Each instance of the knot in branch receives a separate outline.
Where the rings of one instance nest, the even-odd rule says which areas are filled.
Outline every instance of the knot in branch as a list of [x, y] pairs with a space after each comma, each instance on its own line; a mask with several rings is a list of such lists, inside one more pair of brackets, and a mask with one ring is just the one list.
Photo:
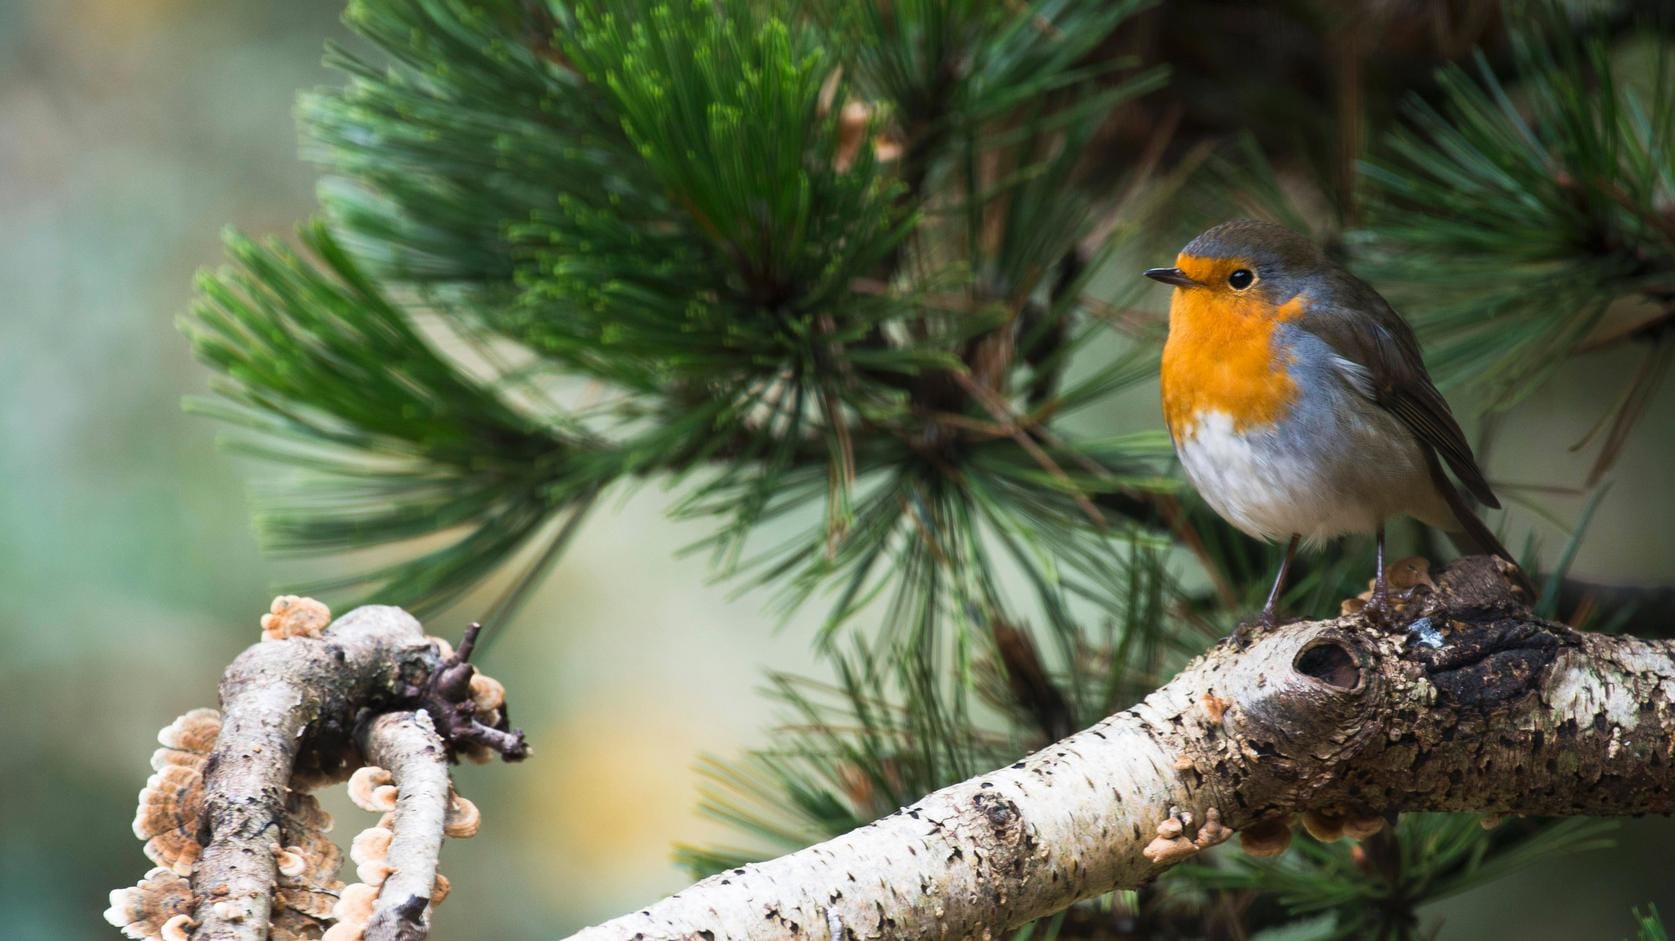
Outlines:
[[1230, 659], [1211, 656], [1204, 662], [1215, 674], [1207, 685], [1220, 707], [1203, 709], [1199, 748], [1213, 758], [1211, 765], [1236, 774], [1239, 789], [1291, 804], [1307, 798], [1334, 766], [1352, 757], [1378, 728], [1373, 720], [1384, 705], [1389, 684], [1379, 665], [1390, 640], [1377, 632], [1351, 629], [1332, 621], [1282, 627], [1255, 638], [1239, 657]]
[[1233, 814], [1240, 827], [1287, 808], [1292, 812], [1370, 795], [1355, 783], [1382, 765], [1412, 767], [1417, 755], [1440, 746], [1459, 723], [1504, 714], [1535, 698], [1561, 651], [1577, 641], [1569, 629], [1534, 619], [1520, 601], [1514, 582], [1495, 559], [1471, 558], [1450, 565], [1435, 582], [1414, 586], [1400, 602], [1405, 622], [1391, 629], [1354, 614], [1327, 621], [1291, 624], [1226, 643], [1189, 668], [1181, 677], [1188, 689], [1202, 689], [1194, 750], [1215, 770], [1219, 787], [1232, 787], [1245, 811]]

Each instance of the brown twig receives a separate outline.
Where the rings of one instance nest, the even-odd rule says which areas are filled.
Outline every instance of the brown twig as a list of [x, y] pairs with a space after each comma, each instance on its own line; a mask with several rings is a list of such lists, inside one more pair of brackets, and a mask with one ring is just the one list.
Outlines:
[[481, 721], [472, 698], [471, 681], [477, 670], [469, 662], [482, 628], [480, 624], [473, 623], [467, 629], [460, 645], [421, 686], [408, 688], [408, 695], [417, 706], [428, 712], [444, 742], [452, 749], [482, 747], [499, 754], [508, 762], [522, 761], [529, 753], [523, 730], [510, 728], [503, 708], [497, 724], [489, 725]]

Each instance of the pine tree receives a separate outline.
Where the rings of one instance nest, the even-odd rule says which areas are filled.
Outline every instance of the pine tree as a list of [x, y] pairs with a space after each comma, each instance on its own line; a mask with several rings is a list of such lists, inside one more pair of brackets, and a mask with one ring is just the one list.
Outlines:
[[[301, 99], [305, 152], [325, 168], [321, 215], [290, 245], [228, 235], [229, 268], [205, 276], [184, 330], [215, 375], [214, 396], [193, 404], [237, 427], [236, 446], [294, 469], [258, 490], [258, 527], [274, 551], [312, 555], [376, 546], [403, 547], [402, 562], [305, 587], [434, 611], [509, 564], [522, 567], [486, 621], [503, 630], [602, 494], [654, 479], [684, 484], [678, 515], [706, 520], [716, 572], [781, 604], [825, 612], [815, 643], [836, 681], [771, 677], [786, 726], [744, 758], [711, 761], [704, 810], [737, 828], [737, 846], [682, 849], [694, 873], [705, 874], [829, 838], [1127, 707], [1258, 604], [1277, 556], [1216, 520], [1172, 477], [1170, 444], [1154, 421], [1116, 429], [1102, 416], [1154, 376], [1162, 323], [1130, 260], [1165, 257], [1202, 224], [1254, 212], [1313, 231], [1409, 311], [1458, 410], [1506, 410], [1570, 358], [1606, 342], [1645, 348], [1596, 454], [1603, 475], [1670, 366], [1675, 305], [1675, 96], [1667, 40], [1631, 16], [1591, 17], [1539, 5], [1464, 24], [1421, 57], [1428, 65], [1487, 47], [1430, 75], [1373, 55], [1379, 4], [1324, 5], [1283, 21], [1270, 52], [1297, 44], [1337, 71], [1339, 109], [1301, 117], [1240, 90], [1247, 113], [1219, 124], [1198, 90], [1235, 77], [1194, 66], [1193, 46], [1237, 40], [1202, 3], [936, 0], [617, 0], [352, 0], [346, 14], [361, 51], [330, 50], [346, 84]], [[1600, 845], [1606, 825], [1416, 816], [1357, 847], [1300, 842], [1277, 862], [1222, 855], [1022, 930], [1020, 938], [1238, 937], [1289, 924], [1310, 937], [1422, 937], [1419, 907], [1551, 854]], [[1286, 599], [1292, 611], [1322, 614], [1363, 587], [1359, 552], [1313, 564]], [[1601, 336], [1606, 307], [1627, 297], [1643, 304], [1629, 327]], [[1569, 551], [1544, 577], [1543, 613], [1556, 611]], [[1625, 35], [1656, 49], [1624, 75]], [[1412, 14], [1442, 25], [1449, 3]]]

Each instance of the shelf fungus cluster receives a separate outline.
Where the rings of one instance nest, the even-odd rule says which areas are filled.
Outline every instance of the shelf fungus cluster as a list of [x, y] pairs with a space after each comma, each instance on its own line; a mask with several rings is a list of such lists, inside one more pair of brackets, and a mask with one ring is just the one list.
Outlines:
[[[381, 906], [395, 913], [396, 918], [411, 921], [416, 912], [403, 912], [404, 907], [422, 910], [425, 906], [410, 901], [414, 896], [392, 899], [385, 897], [385, 888], [399, 869], [391, 860], [399, 822], [400, 790], [392, 773], [384, 768], [367, 765], [355, 772], [348, 784], [349, 797], [360, 809], [383, 814], [375, 825], [360, 832], [351, 843], [350, 855], [358, 881], [343, 887], [332, 913], [334, 922], [323, 936], [324, 941], [361, 941]], [[441, 836], [466, 839], [476, 834], [481, 820], [476, 805], [449, 789], [442, 805]], [[431, 909], [440, 904], [451, 890], [447, 878], [431, 868], [432, 887], [428, 896], [419, 896]]]
[[[520, 759], [528, 753], [521, 733], [506, 727], [504, 687], [468, 664], [476, 626], [456, 652], [446, 640], [424, 636], [416, 620], [395, 608], [360, 608], [334, 624], [326, 607], [313, 599], [282, 595], [261, 619], [262, 640], [233, 663], [222, 680], [222, 711], [200, 708], [183, 715], [162, 729], [132, 827], [154, 867], [134, 886], [113, 891], [105, 918], [130, 938], [181, 941], [205, 938], [351, 941], [425, 937], [431, 908], [448, 894], [448, 881], [435, 870], [442, 838], [474, 836], [481, 818], [474, 804], [454, 792], [447, 768], [452, 760]], [[332, 820], [309, 791], [347, 779], [353, 803], [383, 816], [351, 842], [356, 881], [346, 885], [339, 876], [344, 854], [331, 838]]]
[[[161, 746], [152, 755], [153, 774], [142, 789], [133, 828], [154, 868], [134, 887], [112, 891], [106, 919], [130, 938], [186, 941], [195, 922], [193, 915], [202, 902], [195, 894], [189, 879], [203, 850], [204, 800], [204, 770], [222, 726], [218, 711], [200, 707], [181, 716], [158, 733]], [[319, 938], [326, 929], [343, 886], [337, 875], [343, 854], [328, 836], [333, 820], [312, 795], [295, 789], [287, 794], [276, 841], [269, 845], [277, 875], [273, 895], [270, 936], [277, 941]]]
[[1200, 851], [1224, 842], [1232, 835], [1232, 831], [1223, 825], [1219, 810], [1213, 806], [1205, 810], [1203, 822], [1193, 836], [1187, 837], [1185, 830], [1192, 825], [1193, 816], [1190, 812], [1175, 806], [1170, 808], [1170, 814], [1158, 825], [1155, 839], [1143, 849], [1142, 854], [1147, 860], [1159, 865], [1169, 865], [1193, 856]]
[[[1291, 845], [1294, 825], [1300, 817], [1304, 830], [1318, 842], [1329, 843], [1343, 839], [1364, 840], [1383, 830], [1387, 822], [1384, 817], [1372, 814], [1318, 810], [1304, 812], [1297, 816], [1283, 815], [1252, 824], [1237, 832], [1241, 849], [1253, 857], [1268, 857], [1282, 854]], [[1236, 832], [1224, 825], [1218, 808], [1208, 806], [1196, 831], [1187, 835], [1193, 823], [1193, 813], [1173, 805], [1169, 813], [1156, 828], [1156, 837], [1141, 850], [1143, 857], [1155, 865], [1166, 866], [1181, 862], [1204, 850], [1227, 841]]]

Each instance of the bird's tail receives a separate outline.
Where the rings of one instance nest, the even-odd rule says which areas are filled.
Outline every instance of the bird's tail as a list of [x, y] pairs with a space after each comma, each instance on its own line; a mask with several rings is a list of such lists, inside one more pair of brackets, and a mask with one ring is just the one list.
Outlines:
[[1457, 487], [1448, 479], [1435, 455], [1428, 456], [1432, 478], [1458, 524], [1458, 528], [1447, 532], [1450, 539], [1463, 554], [1492, 554], [1513, 565], [1513, 576], [1532, 603], [1541, 596], [1533, 583], [1512, 554], [1480, 518]]

